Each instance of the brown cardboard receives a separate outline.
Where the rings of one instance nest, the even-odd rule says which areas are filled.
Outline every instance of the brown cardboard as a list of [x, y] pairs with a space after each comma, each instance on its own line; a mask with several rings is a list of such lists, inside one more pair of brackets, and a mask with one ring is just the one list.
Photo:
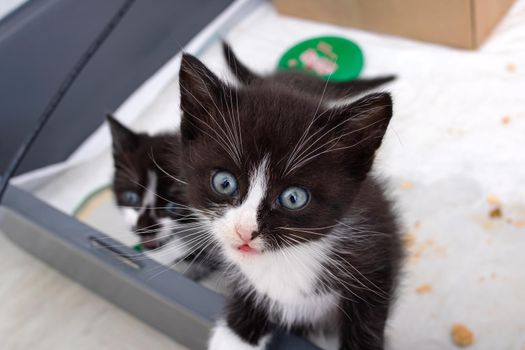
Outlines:
[[473, 39], [474, 47], [479, 47], [487, 37], [489, 37], [492, 31], [506, 13], [511, 6], [514, 0], [473, 0], [474, 14], [474, 37]]
[[275, 5], [280, 13], [314, 20], [330, 22], [335, 24], [402, 36], [424, 41], [443, 44], [456, 47], [473, 49], [479, 47], [510, 7], [515, 0], [274, 0]]

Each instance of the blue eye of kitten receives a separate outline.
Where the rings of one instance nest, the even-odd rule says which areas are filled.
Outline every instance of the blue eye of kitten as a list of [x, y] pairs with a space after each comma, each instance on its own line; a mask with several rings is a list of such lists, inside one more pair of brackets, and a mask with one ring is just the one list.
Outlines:
[[230, 196], [234, 195], [237, 191], [238, 186], [237, 181], [234, 176], [230, 173], [226, 171], [218, 171], [212, 176], [211, 185], [214, 191], [219, 194], [223, 195]]
[[278, 199], [279, 204], [284, 208], [291, 210], [297, 210], [301, 209], [306, 206], [309, 200], [309, 196], [308, 192], [304, 189], [296, 186], [292, 186], [284, 190], [280, 195]]
[[124, 192], [121, 198], [124, 202], [124, 205], [129, 206], [137, 207], [140, 206], [141, 202], [140, 197], [136, 192], [132, 191], [128, 191]]
[[175, 214], [177, 210], [178, 207], [176, 203], [172, 202], [167, 202], [164, 208], [165, 211], [171, 214]]

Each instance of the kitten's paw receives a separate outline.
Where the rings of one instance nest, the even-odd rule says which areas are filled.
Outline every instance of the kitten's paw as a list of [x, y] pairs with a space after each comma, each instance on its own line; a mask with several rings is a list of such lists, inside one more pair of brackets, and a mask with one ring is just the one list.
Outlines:
[[266, 343], [268, 342], [269, 336], [264, 337], [260, 340], [258, 345], [252, 345], [244, 341], [232, 330], [223, 322], [219, 322], [212, 331], [212, 335], [209, 342], [208, 346], [208, 350], [262, 350], [266, 348]]

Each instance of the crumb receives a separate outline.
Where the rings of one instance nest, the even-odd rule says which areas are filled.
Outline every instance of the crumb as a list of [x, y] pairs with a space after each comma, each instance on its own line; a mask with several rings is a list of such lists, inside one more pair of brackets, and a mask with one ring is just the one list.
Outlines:
[[494, 227], [494, 223], [488, 219], [483, 221], [483, 228], [487, 231], [491, 231]]
[[439, 246], [438, 246], [434, 248], [437, 255], [438, 254], [443, 257], [448, 255], [448, 251], [447, 247]]
[[517, 228], [521, 228], [525, 227], [525, 221], [523, 220], [517, 220], [514, 222], [514, 226]]
[[500, 199], [495, 195], [493, 194], [489, 194], [487, 197], [487, 202], [492, 205], [500, 205], [501, 203]]
[[447, 132], [453, 135], [463, 135], [465, 133], [465, 129], [461, 128], [449, 128], [448, 127]]
[[492, 274], [491, 272], [491, 278], [494, 279], [498, 276], [497, 275], [494, 271]]
[[422, 294], [427, 293], [432, 291], [432, 285], [428, 283], [424, 284], [423, 284], [416, 288], [416, 292], [420, 294]]
[[462, 347], [471, 345], [474, 341], [474, 335], [472, 331], [466, 326], [460, 323], [457, 323], [452, 326], [451, 333], [452, 339], [455, 344]]
[[407, 260], [409, 264], [414, 264], [418, 262], [419, 261], [419, 257], [411, 256], [407, 258]]
[[404, 189], [409, 189], [413, 188], [413, 183], [410, 181], [406, 180], [401, 183], [401, 188]]
[[497, 207], [489, 211], [489, 217], [493, 219], [501, 218], [502, 216], [502, 211], [500, 207]]
[[416, 252], [409, 256], [408, 261], [413, 264], [418, 262], [421, 258], [423, 251], [421, 250], [416, 251]]
[[512, 218], [506, 218], [505, 221], [506, 223], [510, 224], [514, 223], [513, 222]]
[[435, 244], [434, 240], [430, 239], [429, 239], [425, 241], [425, 245], [430, 246], [434, 246]]
[[515, 72], [516, 70], [516, 66], [514, 64], [510, 63], [509, 62], [506, 66], [506, 70], [511, 73]]
[[408, 243], [407, 240], [406, 235], [413, 235], [410, 233], [406, 233], [404, 237], [404, 243], [411, 245], [410, 254], [408, 258], [408, 263], [416, 263], [421, 259], [423, 255], [430, 254], [437, 256], [445, 257], [448, 253], [448, 248], [432, 239], [428, 239], [424, 241], [419, 243], [410, 241], [411, 238], [408, 238]]
[[404, 235], [403, 240], [404, 245], [406, 248], [410, 248], [414, 245], [415, 241], [415, 235], [412, 233], [408, 233]]
[[416, 229], [420, 229], [421, 228], [421, 224], [420, 221], [416, 221], [414, 224], [414, 228]]
[[482, 277], [479, 277], [479, 282], [484, 282], [485, 281], [485, 277], [484, 276], [480, 276]]
[[511, 120], [510, 116], [506, 115], [501, 118], [501, 123], [505, 125], [508, 125], [509, 124]]

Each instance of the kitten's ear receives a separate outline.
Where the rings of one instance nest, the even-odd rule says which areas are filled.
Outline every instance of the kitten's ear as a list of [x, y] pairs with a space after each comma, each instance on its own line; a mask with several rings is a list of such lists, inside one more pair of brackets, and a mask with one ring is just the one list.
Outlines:
[[220, 112], [216, 110], [221, 105], [220, 101], [226, 90], [224, 83], [201, 62], [193, 56], [188, 54], [183, 54], [180, 68], [179, 79], [181, 99], [181, 108], [183, 112], [181, 123], [181, 133], [183, 138], [190, 139], [194, 139], [201, 133], [206, 131], [207, 126], [212, 125], [211, 119]]
[[341, 138], [351, 174], [360, 180], [365, 178], [373, 163], [375, 152], [380, 146], [392, 116], [393, 110], [392, 98], [389, 93], [376, 93], [364, 97], [348, 105], [342, 107], [336, 108], [330, 122]]
[[135, 149], [140, 143], [139, 136], [116, 120], [110, 113], [106, 118], [109, 125], [110, 130], [112, 138], [113, 150], [114, 154], [118, 154]]

